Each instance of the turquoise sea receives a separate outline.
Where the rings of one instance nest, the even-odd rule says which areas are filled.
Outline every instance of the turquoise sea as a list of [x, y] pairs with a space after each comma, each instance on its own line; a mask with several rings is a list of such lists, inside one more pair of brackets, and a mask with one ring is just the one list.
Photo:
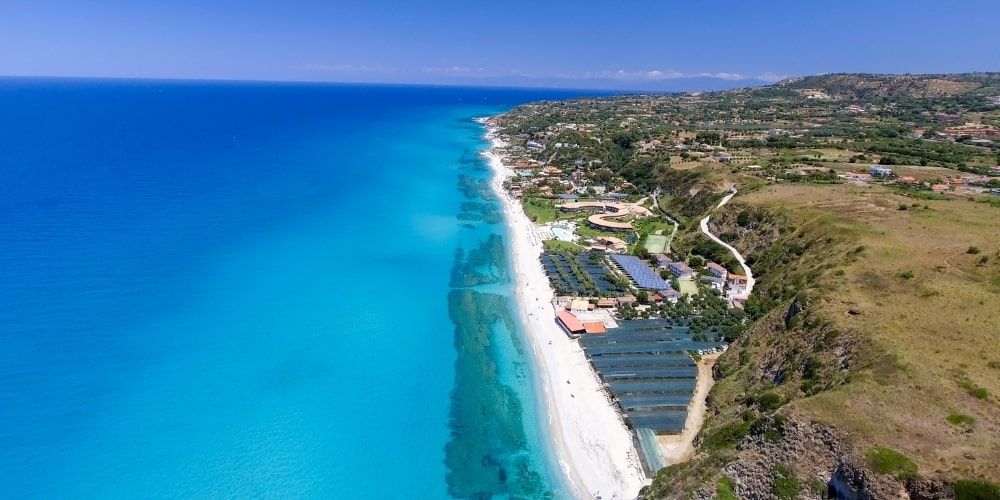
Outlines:
[[503, 224], [488, 184], [490, 172], [478, 153], [487, 147], [474, 117], [496, 113], [525, 101], [576, 96], [570, 91], [255, 83], [0, 79], [0, 490], [5, 498], [239, 497], [328, 498], [562, 497], [565, 491], [542, 428], [530, 362], [513, 313]]

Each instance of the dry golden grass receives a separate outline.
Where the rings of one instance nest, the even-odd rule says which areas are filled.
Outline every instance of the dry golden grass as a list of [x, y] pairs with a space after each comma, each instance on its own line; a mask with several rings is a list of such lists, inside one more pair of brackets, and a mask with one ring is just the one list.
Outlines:
[[[927, 201], [901, 197], [878, 187], [845, 186], [780, 185], [767, 187], [743, 198], [750, 203], [790, 208], [800, 224], [825, 212], [856, 232], [857, 244], [865, 246], [860, 259], [823, 278], [827, 288], [819, 308], [839, 329], [869, 339], [881, 355], [843, 387], [795, 402], [796, 410], [849, 431], [859, 438], [858, 446], [882, 445], [901, 450], [919, 464], [923, 473], [997, 478], [1000, 474], [1000, 208], [961, 200]], [[955, 414], [973, 416], [975, 423], [967, 427], [952, 425], [946, 419]], [[862, 314], [847, 314], [848, 309], [861, 310]], [[976, 247], [979, 253], [969, 253], [970, 247]]]

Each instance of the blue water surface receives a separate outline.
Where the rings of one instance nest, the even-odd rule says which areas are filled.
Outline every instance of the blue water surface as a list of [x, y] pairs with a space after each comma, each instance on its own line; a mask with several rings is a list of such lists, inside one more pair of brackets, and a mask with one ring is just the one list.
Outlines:
[[[0, 81], [0, 490], [5, 497], [234, 497], [436, 498], [471, 495], [463, 485], [476, 471], [449, 470], [445, 455], [462, 428], [459, 387], [477, 385], [457, 382], [456, 318], [448, 316], [457, 248], [474, 249], [492, 236], [507, 236], [502, 224], [459, 218], [471, 198], [460, 179], [488, 179], [489, 172], [475, 154], [484, 148], [481, 128], [470, 120], [526, 101], [577, 95], [566, 91], [298, 84], [10, 79]], [[524, 408], [521, 449], [495, 449], [490, 454], [529, 457], [540, 495], [561, 496], [563, 491], [540, 425], [532, 382], [506, 368], [524, 365], [526, 357], [509, 343], [517, 336], [498, 340], [490, 355], [503, 384]], [[507, 488], [507, 470], [483, 496], [535, 495]]]

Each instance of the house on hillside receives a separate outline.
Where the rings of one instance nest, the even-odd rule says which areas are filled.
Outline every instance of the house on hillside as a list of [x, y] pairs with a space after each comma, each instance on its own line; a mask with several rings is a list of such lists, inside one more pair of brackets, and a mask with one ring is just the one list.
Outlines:
[[667, 265], [668, 269], [673, 276], [679, 279], [688, 279], [692, 277], [694, 272], [693, 269], [683, 262], [677, 261], [679, 262], [672, 262]]
[[746, 276], [735, 274], [730, 274], [727, 281], [728, 296], [733, 297], [746, 295], [748, 285], [748, 281]]
[[667, 255], [663, 254], [655, 254], [653, 255], [657, 262], [658, 268], [662, 269], [666, 269], [670, 265], [672, 261]]
[[710, 274], [708, 275], [703, 275], [699, 280], [710, 288], [719, 292], [723, 292], [725, 284], [725, 279], [721, 277], [715, 276]]
[[728, 274], [728, 272], [726, 268], [714, 262], [709, 261], [705, 266], [706, 270], [712, 275], [721, 278], [725, 280]]
[[869, 174], [874, 177], [891, 177], [894, 175], [894, 171], [890, 168], [886, 167], [874, 166], [874, 165], [869, 168]]
[[680, 297], [680, 293], [675, 290], [672, 289], [668, 290], [661, 290], [659, 293], [663, 300], [670, 303], [675, 304], [679, 301]]

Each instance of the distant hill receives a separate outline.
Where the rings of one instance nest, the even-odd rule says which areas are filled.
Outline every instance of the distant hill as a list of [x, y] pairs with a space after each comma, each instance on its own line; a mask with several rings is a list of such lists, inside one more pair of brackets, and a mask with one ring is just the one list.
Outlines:
[[[752, 78], [738, 79], [731, 79], [707, 76], [685, 76], [673, 78], [647, 79], [612, 78], [538, 77], [526, 76], [508, 76], [489, 79], [488, 84], [501, 86], [588, 89], [607, 91], [618, 91], [642, 93], [711, 92], [770, 85], [767, 81]], [[448, 83], [474, 85], [487, 83], [482, 80], [469, 78], [456, 80]]]
[[833, 97], [856, 99], [863, 99], [877, 97], [893, 97], [902, 96], [918, 98], [924, 98], [986, 93], [997, 93], [1000, 89], [1000, 73], [967, 73], [961, 74], [895, 75], [873, 74], [831, 74], [792, 78], [778, 82], [776, 86], [797, 89], [812, 89], [821, 90]]

